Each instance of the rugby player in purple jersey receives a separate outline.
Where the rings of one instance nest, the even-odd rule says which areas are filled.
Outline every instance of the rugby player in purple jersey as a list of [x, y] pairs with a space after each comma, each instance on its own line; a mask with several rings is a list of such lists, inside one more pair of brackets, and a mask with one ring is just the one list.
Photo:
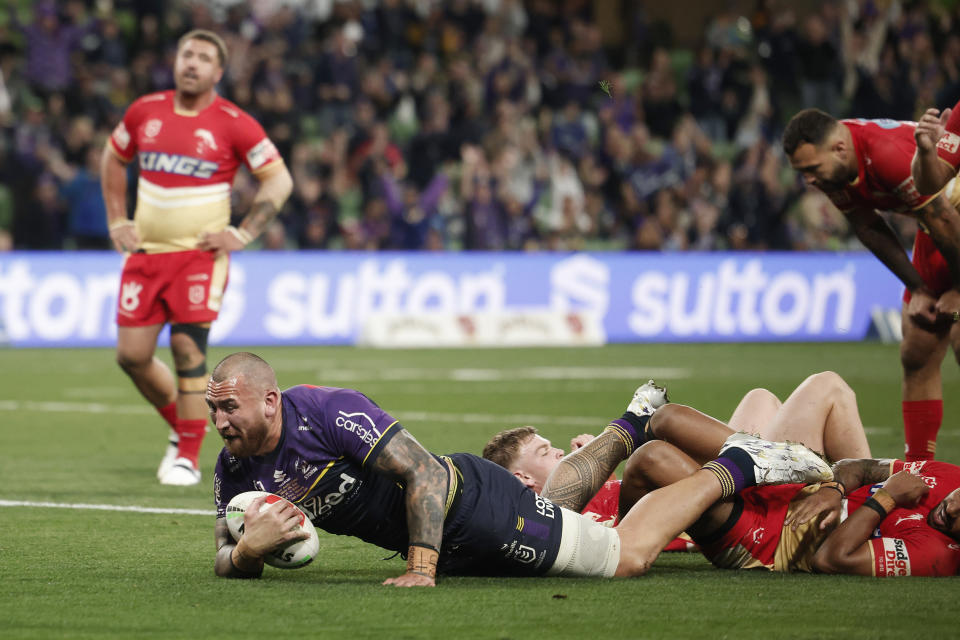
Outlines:
[[[645, 574], [663, 547], [713, 503], [745, 487], [760, 484], [829, 480], [833, 474], [821, 459], [801, 445], [768, 442], [742, 434], [732, 437], [716, 459], [681, 481], [645, 495], [613, 530], [539, 496], [499, 465], [470, 454], [435, 455], [427, 451], [394, 419], [359, 391], [302, 384], [280, 392], [273, 369], [255, 354], [235, 353], [222, 360], [213, 372], [205, 395], [213, 423], [224, 442], [215, 470], [217, 576], [247, 578], [261, 576], [264, 555], [307, 534], [297, 531], [294, 510], [289, 505], [259, 513], [263, 498], [252, 501], [244, 517], [244, 534], [235, 544], [226, 526], [225, 507], [235, 495], [254, 489], [278, 494], [300, 507], [317, 527], [333, 534], [350, 535], [381, 547], [406, 554], [406, 572], [383, 583], [398, 586], [435, 586], [437, 574], [520, 576], [636, 576]], [[596, 441], [617, 441], [632, 450], [641, 441], [642, 422], [626, 414]], [[581, 461], [598, 448], [594, 443], [577, 456]]]

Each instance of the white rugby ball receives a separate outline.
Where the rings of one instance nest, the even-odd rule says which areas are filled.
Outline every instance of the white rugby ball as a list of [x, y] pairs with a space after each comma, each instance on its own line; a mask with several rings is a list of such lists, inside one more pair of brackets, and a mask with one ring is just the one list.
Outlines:
[[[263, 560], [271, 566], [287, 569], [299, 568], [307, 565], [312, 561], [319, 551], [319, 539], [315, 527], [303, 511], [294, 505], [300, 516], [299, 527], [309, 532], [310, 536], [303, 540], [297, 540], [266, 555]], [[236, 495], [229, 503], [226, 508], [226, 520], [229, 531], [236, 542], [243, 535], [244, 515], [251, 502], [258, 497], [267, 497], [260, 511], [265, 511], [277, 504], [289, 502], [283, 498], [269, 492], [259, 491], [250, 491]]]

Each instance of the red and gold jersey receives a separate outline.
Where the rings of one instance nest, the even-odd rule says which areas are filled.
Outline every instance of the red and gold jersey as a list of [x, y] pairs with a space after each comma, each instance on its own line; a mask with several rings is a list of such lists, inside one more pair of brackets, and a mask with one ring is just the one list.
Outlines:
[[142, 249], [149, 253], [195, 249], [200, 233], [220, 231], [230, 223], [230, 187], [237, 171], [242, 163], [255, 175], [261, 176], [282, 166], [282, 159], [263, 129], [252, 117], [224, 98], [217, 96], [209, 106], [198, 112], [179, 111], [174, 105], [174, 90], [142, 96], [130, 106], [110, 137], [110, 148], [125, 163], [138, 159], [140, 172], [135, 219]]
[[[956, 575], [960, 569], [960, 543], [929, 526], [927, 519], [930, 512], [951, 492], [960, 486], [960, 467], [946, 463], [934, 461], [905, 462], [897, 460], [893, 462], [891, 474], [905, 469], [921, 477], [931, 489], [917, 507], [912, 509], [896, 508], [880, 523], [869, 542], [873, 559], [873, 575], [878, 576], [947, 576]], [[881, 485], [874, 485], [853, 491], [848, 499], [848, 511], [852, 513], [853, 509], [863, 504]]]
[[611, 527], [615, 525], [618, 515], [621, 480], [608, 480], [584, 508], [580, 513], [605, 526]]
[[916, 149], [913, 133], [917, 123], [884, 119], [877, 120], [851, 119], [841, 121], [851, 134], [859, 168], [858, 177], [841, 190], [825, 192], [839, 211], [846, 212], [862, 208], [910, 214], [930, 202], [936, 195], [923, 195], [916, 189], [910, 165]]
[[956, 171], [960, 168], [960, 102], [953, 107], [951, 115], [946, 124], [944, 134], [937, 143], [937, 153], [939, 158], [947, 163]]

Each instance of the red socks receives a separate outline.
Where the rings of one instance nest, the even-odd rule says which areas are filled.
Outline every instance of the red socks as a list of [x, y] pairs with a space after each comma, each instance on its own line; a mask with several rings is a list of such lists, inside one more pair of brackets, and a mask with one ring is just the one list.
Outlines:
[[181, 419], [177, 421], [176, 431], [179, 436], [178, 451], [178, 457], [186, 458], [192, 462], [196, 468], [198, 465], [198, 456], [204, 436], [206, 432], [207, 419], [191, 420]]
[[163, 407], [158, 407], [157, 410], [163, 418], [170, 426], [174, 430], [176, 429], [177, 419], [177, 407], [175, 401]]
[[941, 398], [936, 400], [902, 401], [902, 408], [906, 444], [905, 461], [933, 460], [935, 454], [937, 434], [941, 425], [943, 412], [943, 402]]

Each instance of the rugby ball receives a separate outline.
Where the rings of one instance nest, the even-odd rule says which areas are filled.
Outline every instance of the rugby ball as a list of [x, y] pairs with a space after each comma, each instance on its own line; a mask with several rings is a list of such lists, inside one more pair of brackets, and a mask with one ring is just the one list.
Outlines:
[[[299, 528], [305, 529], [311, 535], [307, 539], [295, 541], [268, 554], [264, 558], [265, 563], [278, 568], [290, 569], [303, 567], [310, 563], [319, 551], [319, 540], [315, 527], [303, 511], [294, 505], [300, 516]], [[234, 540], [238, 542], [243, 533], [244, 519], [245, 512], [252, 501], [259, 497], [267, 497], [260, 511], [262, 512], [272, 508], [278, 504], [289, 502], [274, 494], [262, 491], [250, 491], [236, 495], [229, 503], [226, 508], [226, 520], [229, 531]]]

